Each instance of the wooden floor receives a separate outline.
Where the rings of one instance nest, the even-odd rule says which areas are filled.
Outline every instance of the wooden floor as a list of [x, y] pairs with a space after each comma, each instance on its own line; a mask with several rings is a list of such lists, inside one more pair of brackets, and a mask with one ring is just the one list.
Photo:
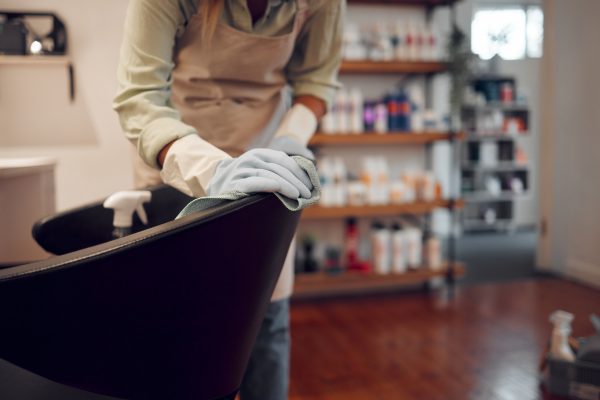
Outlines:
[[301, 303], [294, 303], [292, 310], [292, 363], [290, 400], [418, 399], [431, 400], [441, 399], [514, 400], [554, 399], [539, 388], [538, 367], [541, 353], [548, 340], [551, 328], [547, 317], [553, 310], [562, 309], [575, 313], [574, 336], [583, 336], [594, 332], [587, 316], [600, 310], [600, 292], [562, 280], [547, 278], [506, 283], [482, 284], [459, 288], [453, 301], [447, 301], [437, 294], [411, 293], [389, 296]]

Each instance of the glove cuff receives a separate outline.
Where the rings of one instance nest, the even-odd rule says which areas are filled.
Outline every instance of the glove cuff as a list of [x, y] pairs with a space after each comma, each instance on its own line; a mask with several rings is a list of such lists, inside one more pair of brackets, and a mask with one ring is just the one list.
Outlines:
[[174, 142], [172, 146], [168, 150], [161, 173], [161, 177], [165, 183], [191, 196], [198, 197], [204, 196], [209, 182], [212, 177], [219, 162], [230, 157], [229, 155], [201, 138], [196, 134], [190, 134]]
[[318, 121], [313, 112], [307, 107], [302, 104], [296, 104], [289, 110], [288, 110], [275, 134], [275, 137], [287, 136], [292, 137], [305, 147], [317, 129]]

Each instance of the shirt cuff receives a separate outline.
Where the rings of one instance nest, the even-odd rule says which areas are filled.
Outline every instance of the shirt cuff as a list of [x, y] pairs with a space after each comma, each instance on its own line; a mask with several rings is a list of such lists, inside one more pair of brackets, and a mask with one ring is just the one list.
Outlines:
[[170, 143], [191, 134], [197, 134], [196, 129], [178, 120], [171, 118], [160, 118], [153, 121], [144, 128], [140, 135], [137, 146], [139, 154], [145, 163], [156, 169], [160, 169], [158, 162], [158, 156], [162, 149]]

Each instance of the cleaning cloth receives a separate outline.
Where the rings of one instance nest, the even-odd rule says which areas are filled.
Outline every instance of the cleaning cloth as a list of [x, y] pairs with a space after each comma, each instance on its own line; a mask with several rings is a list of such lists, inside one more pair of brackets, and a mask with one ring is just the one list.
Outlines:
[[[298, 211], [319, 201], [321, 188], [318, 174], [315, 166], [313, 162], [301, 156], [292, 156], [291, 158], [306, 172], [313, 186], [311, 193], [311, 197], [307, 199], [303, 198], [291, 199], [278, 193], [274, 193], [281, 201], [285, 207], [292, 211]], [[238, 191], [231, 191], [215, 196], [202, 197], [192, 201], [179, 213], [178, 218], [197, 212], [209, 209], [228, 201], [238, 200], [250, 196], [250, 194]]]

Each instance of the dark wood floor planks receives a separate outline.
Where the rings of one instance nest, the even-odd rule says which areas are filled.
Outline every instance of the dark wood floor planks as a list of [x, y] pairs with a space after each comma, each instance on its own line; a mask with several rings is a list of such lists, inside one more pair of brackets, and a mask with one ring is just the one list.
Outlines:
[[517, 282], [473, 285], [459, 288], [454, 299], [450, 301], [438, 294], [410, 293], [387, 296], [294, 303], [292, 309], [292, 367], [290, 400], [417, 399], [435, 400], [440, 399], [509, 400], [550, 399], [539, 387], [538, 362], [551, 330], [547, 317], [554, 309], [563, 309], [575, 313], [574, 334], [579, 336], [591, 334], [593, 329], [587, 317], [593, 312], [600, 313], [600, 291], [557, 279], [532, 279]]

